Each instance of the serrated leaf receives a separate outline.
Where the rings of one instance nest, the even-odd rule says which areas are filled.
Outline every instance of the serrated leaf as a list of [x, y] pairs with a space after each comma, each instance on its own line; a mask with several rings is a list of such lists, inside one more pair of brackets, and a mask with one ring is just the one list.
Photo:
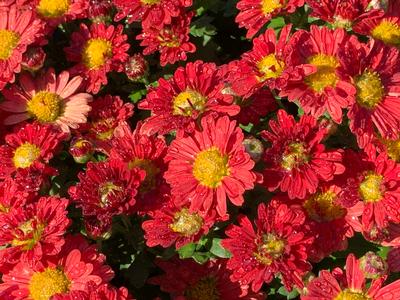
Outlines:
[[288, 300], [297, 298], [299, 295], [298, 291], [295, 289], [294, 289], [290, 292], [288, 292], [285, 288], [285, 286], [284, 288], [283, 286], [278, 289], [278, 293], [282, 295], [287, 297]]
[[196, 244], [192, 243], [190, 243], [186, 245], [177, 250], [178, 253], [180, 258], [183, 259], [192, 257], [196, 249]]
[[222, 247], [221, 243], [222, 239], [218, 238], [214, 238], [212, 241], [212, 245], [210, 251], [212, 254], [218, 257], [223, 258], [229, 258], [231, 257], [231, 253], [229, 251]]
[[190, 34], [196, 37], [211, 36], [216, 34], [216, 27], [209, 23], [213, 22], [211, 21], [214, 19], [210, 17], [205, 15], [196, 20], [197, 21], [192, 22], [190, 30]]
[[129, 95], [129, 100], [130, 98], [131, 102], [136, 103], [143, 98], [144, 95], [146, 95], [147, 91], [146, 89], [141, 89], [143, 90], [139, 90], [134, 92]]

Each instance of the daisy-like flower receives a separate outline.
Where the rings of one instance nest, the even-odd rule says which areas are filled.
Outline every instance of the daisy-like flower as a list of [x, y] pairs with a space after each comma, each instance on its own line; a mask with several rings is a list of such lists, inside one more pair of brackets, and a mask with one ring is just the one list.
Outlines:
[[202, 131], [195, 130], [191, 136], [178, 138], [171, 143], [166, 158], [169, 163], [169, 167], [164, 177], [171, 186], [173, 195], [177, 196], [176, 203], [185, 203], [190, 202], [190, 211], [207, 211], [215, 208], [220, 216], [225, 217], [227, 210], [227, 197], [235, 206], [240, 206], [244, 203], [243, 193], [247, 190], [252, 189], [257, 178], [256, 174], [252, 170], [254, 163], [242, 144], [244, 136], [240, 128], [236, 126], [236, 121], [230, 121], [227, 115], [216, 119], [211, 115], [201, 120]]
[[17, 208], [2, 217], [0, 223], [0, 262], [2, 262], [0, 268], [3, 274], [8, 271], [21, 260], [27, 262], [38, 261], [42, 259], [42, 256], [52, 256], [59, 253], [64, 243], [63, 236], [70, 222], [67, 216], [67, 210], [68, 200], [54, 197], [42, 197], [37, 202], [27, 206]]
[[400, 46], [400, 16], [380, 16], [382, 17], [366, 18], [364, 19], [355, 26], [353, 28], [354, 31], [361, 34], [370, 36], [377, 40], [383, 41], [386, 45], [398, 47]]
[[190, 23], [193, 16], [193, 12], [181, 12], [178, 17], [173, 17], [170, 24], [164, 24], [162, 28], [152, 27], [143, 28], [143, 32], [135, 38], [141, 41], [140, 45], [146, 48], [142, 50], [144, 55], [149, 55], [157, 51], [160, 53], [160, 62], [161, 66], [165, 66], [167, 64], [173, 64], [178, 61], [186, 61], [187, 57], [187, 53], [193, 53], [196, 51], [196, 47], [193, 43], [189, 42]]
[[116, 27], [112, 25], [108, 26], [103, 23], [93, 24], [88, 28], [85, 24], [81, 23], [79, 32], [74, 32], [71, 36], [71, 46], [64, 48], [68, 60], [77, 64], [70, 69], [71, 73], [80, 75], [86, 79], [86, 90], [95, 94], [99, 92], [101, 86], [107, 84], [107, 73], [113, 71], [122, 72], [126, 61], [129, 57], [127, 53], [130, 46], [127, 42], [127, 36], [123, 33], [123, 26], [119, 25]]
[[71, 198], [82, 211], [87, 229], [91, 235], [97, 236], [105, 232], [110, 229], [113, 216], [121, 214], [129, 214], [133, 212], [134, 204], [137, 202], [135, 198], [139, 187], [145, 176], [145, 172], [137, 168], [129, 168], [124, 162], [115, 160], [104, 162], [94, 163], [88, 162], [86, 172], [78, 173], [79, 183], [75, 186], [70, 187], [69, 192]]
[[56, 151], [59, 144], [65, 137], [65, 135], [50, 125], [41, 125], [37, 123], [23, 125], [24, 126], [16, 132], [6, 136], [6, 144], [1, 146], [0, 147], [0, 178], [3, 178], [9, 175], [14, 174], [17, 170], [40, 166], [48, 163]]
[[2, 91], [5, 97], [5, 101], [0, 104], [0, 109], [13, 113], [9, 117], [5, 118], [3, 122], [8, 125], [15, 124], [31, 118], [40, 123], [51, 124], [61, 128], [64, 132], [68, 133], [71, 128], [78, 128], [79, 124], [85, 123], [87, 114], [90, 110], [89, 102], [92, 100], [92, 96], [86, 93], [77, 93], [82, 83], [82, 78], [78, 76], [71, 78], [69, 72], [65, 71], [56, 76], [54, 69], [49, 69], [43, 74], [35, 78], [28, 73], [20, 75], [19, 84], [14, 84], [9, 88]]
[[396, 280], [388, 285], [383, 286], [385, 280], [388, 276], [382, 276], [372, 281], [368, 289], [367, 286], [366, 272], [361, 270], [360, 260], [357, 260], [354, 254], [349, 254], [346, 261], [346, 266], [345, 273], [341, 270], [337, 268], [331, 273], [326, 270], [320, 271], [319, 276], [313, 279], [307, 286], [307, 290], [306, 295], [301, 296], [301, 300], [345, 300], [349, 299], [366, 300], [377, 300], [381, 299], [390, 300], [395, 300], [400, 298], [400, 280]]
[[246, 37], [251, 38], [260, 31], [261, 28], [274, 17], [281, 14], [288, 14], [292, 13], [299, 7], [304, 6], [304, 0], [241, 0], [237, 3], [237, 7], [240, 11], [235, 20], [239, 25], [240, 29], [243, 27], [247, 29], [247, 33]]
[[307, 262], [307, 254], [313, 241], [313, 237], [308, 233], [309, 229], [305, 222], [305, 216], [300, 207], [293, 205], [290, 207], [275, 200], [269, 203], [268, 207], [263, 203], [258, 206], [258, 216], [255, 221], [256, 229], [247, 217], [242, 215], [238, 218], [239, 226], [234, 225], [230, 225], [225, 232], [228, 237], [222, 241], [222, 245], [231, 252], [232, 256], [227, 263], [227, 267], [233, 272], [230, 278], [234, 282], [240, 281], [244, 284], [251, 284], [252, 290], [256, 292], [260, 290], [264, 282], [268, 283], [271, 282], [276, 274], [281, 273], [283, 284], [290, 291], [295, 284], [298, 288], [303, 288], [302, 276], [311, 269], [311, 265]]
[[0, 291], [10, 291], [8, 296], [16, 300], [49, 300], [56, 296], [66, 297], [70, 294], [79, 291], [89, 291], [89, 287], [94, 285], [98, 287], [112, 279], [113, 275], [112, 269], [104, 264], [105, 260], [104, 255], [98, 253], [95, 245], [91, 246], [81, 237], [68, 237], [62, 250], [57, 256], [49, 258], [44, 258], [40, 261], [31, 263], [23, 262], [18, 263], [9, 273], [3, 274], [0, 286]]
[[3, 218], [3, 215], [11, 213], [15, 209], [16, 209], [25, 205], [27, 201], [27, 192], [18, 185], [11, 177], [8, 177], [1, 181], [0, 182], [0, 219]]
[[217, 112], [226, 113], [232, 116], [238, 114], [240, 109], [238, 105], [233, 105], [233, 98], [231, 95], [222, 93], [224, 86], [215, 64], [211, 63], [203, 63], [201, 60], [196, 62], [187, 64], [185, 68], [181, 67], [175, 71], [173, 78], [166, 80], [160, 77], [158, 87], [149, 92], [145, 100], [139, 103], [139, 109], [151, 110], [153, 115], [146, 120], [142, 128], [142, 132], [148, 134], [153, 134], [157, 132], [164, 134], [173, 130], [182, 129], [189, 132], [192, 131], [195, 124], [193, 121], [198, 120], [203, 113], [210, 112]]
[[342, 29], [331, 30], [326, 27], [320, 28], [312, 24], [310, 32], [302, 30], [297, 31], [292, 37], [290, 42], [290, 46], [293, 50], [287, 60], [287, 64], [296, 67], [297, 71], [289, 78], [287, 83], [282, 90], [279, 96], [287, 96], [290, 101], [298, 101], [305, 112], [317, 117], [319, 117], [327, 111], [335, 122], [341, 123], [342, 117], [342, 108], [347, 108], [355, 92], [355, 88], [346, 80], [346, 76], [337, 71], [343, 64], [338, 54], [340, 49], [344, 46], [348, 39], [346, 32]]
[[178, 17], [184, 10], [184, 8], [192, 6], [192, 0], [113, 0], [114, 5], [118, 8], [118, 12], [115, 17], [115, 21], [117, 22], [126, 17], [129, 24], [135, 21], [141, 21], [144, 28], [154, 27], [161, 28], [166, 24], [171, 24], [172, 17]]
[[4, 88], [7, 83], [14, 82], [15, 77], [14, 73], [19, 73], [21, 70], [22, 55], [26, 51], [28, 46], [38, 41], [43, 36], [43, 27], [41, 21], [35, 18], [32, 11], [26, 10], [19, 10], [17, 6], [13, 5], [9, 10], [4, 10], [0, 9], [0, 20], [3, 20], [0, 24], [0, 91]]
[[264, 131], [261, 133], [263, 138], [271, 142], [272, 146], [265, 151], [264, 158], [266, 165], [264, 173], [265, 182], [264, 183], [269, 190], [273, 191], [279, 188], [283, 192], [287, 192], [290, 199], [297, 198], [304, 199], [307, 193], [314, 194], [320, 182], [332, 180], [334, 175], [343, 173], [345, 167], [341, 164], [342, 158], [342, 153], [338, 150], [326, 151], [324, 146], [321, 142], [327, 133], [327, 129], [318, 124], [315, 118], [311, 116], [303, 115], [297, 123], [292, 116], [287, 114], [284, 110], [279, 110], [277, 114], [277, 120], [269, 121], [270, 131]]

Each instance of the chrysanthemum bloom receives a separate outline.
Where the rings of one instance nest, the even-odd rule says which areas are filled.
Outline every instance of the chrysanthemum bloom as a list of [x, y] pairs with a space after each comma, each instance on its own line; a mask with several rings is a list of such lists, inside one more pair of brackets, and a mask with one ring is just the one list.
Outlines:
[[113, 71], [122, 72], [125, 63], [129, 56], [127, 52], [130, 46], [127, 42], [127, 36], [122, 34], [123, 26], [119, 25], [116, 27], [112, 25], [108, 26], [102, 23], [94, 24], [89, 28], [82, 22], [80, 26], [80, 31], [74, 32], [71, 36], [71, 46], [64, 48], [68, 60], [77, 64], [70, 69], [71, 73], [83, 76], [86, 80], [86, 90], [95, 94], [99, 92], [101, 86], [107, 84], [107, 73]]
[[95, 245], [89, 246], [83, 238], [73, 237], [68, 237], [62, 250], [57, 256], [49, 258], [44, 258], [40, 261], [31, 263], [21, 262], [16, 265], [11, 271], [3, 275], [2, 279], [3, 283], [0, 284], [0, 291], [10, 289], [10, 295], [16, 300], [50, 300], [56, 295], [62, 299], [62, 296], [68, 297], [69, 294], [78, 291], [88, 291], [89, 286], [99, 286], [111, 280], [113, 273], [110, 267], [104, 265], [105, 257], [97, 252]]
[[258, 206], [258, 216], [255, 222], [256, 228], [254, 229], [253, 225], [247, 217], [242, 215], [238, 218], [239, 226], [234, 225], [230, 225], [225, 232], [228, 237], [222, 241], [222, 245], [231, 252], [232, 256], [229, 260], [227, 266], [232, 271], [231, 280], [235, 282], [239, 281], [243, 283], [251, 284], [252, 290], [256, 292], [260, 290], [264, 282], [268, 283], [272, 281], [275, 276], [280, 273], [284, 286], [290, 291], [295, 284], [298, 288], [303, 288], [302, 277], [307, 271], [311, 270], [311, 266], [307, 260], [308, 251], [313, 241], [313, 237], [308, 233], [309, 229], [305, 222], [305, 216], [300, 207], [293, 205], [291, 207], [274, 200], [267, 206], [263, 203]]
[[371, 36], [375, 39], [382, 41], [387, 45], [391, 46], [400, 47], [400, 16], [396, 17], [384, 17], [380, 17], [368, 18], [364, 19], [355, 26], [353, 28], [354, 31], [361, 34]]
[[8, 177], [1, 181], [0, 182], [0, 219], [4, 217], [2, 215], [11, 213], [15, 209], [21, 207], [25, 205], [27, 201], [27, 192], [16, 183], [11, 177]]
[[157, 132], [164, 134], [173, 130], [182, 129], [188, 132], [192, 131], [195, 123], [191, 121], [198, 120], [205, 112], [217, 112], [226, 113], [232, 116], [237, 114], [240, 110], [239, 106], [233, 104], [233, 96], [223, 93], [224, 85], [218, 73], [216, 65], [212, 63], [203, 63], [201, 60], [196, 62], [187, 64], [185, 68], [181, 67], [175, 71], [173, 78], [166, 80], [160, 77], [158, 87], [149, 92], [145, 100], [141, 101], [138, 105], [140, 109], [151, 110], [153, 115], [146, 119], [141, 131], [148, 134], [153, 134]]
[[32, 11], [26, 10], [19, 10], [17, 6], [11, 6], [9, 10], [0, 10], [0, 20], [3, 20], [0, 24], [0, 91], [4, 88], [7, 83], [14, 82], [15, 77], [14, 73], [19, 73], [21, 69], [22, 54], [26, 51], [28, 46], [36, 42], [43, 35], [43, 26], [39, 19], [35, 18]]
[[[82, 211], [88, 230], [92, 235], [97, 235], [110, 229], [112, 217], [121, 214], [131, 214], [133, 210], [138, 189], [145, 176], [145, 172], [137, 168], [129, 168], [124, 162], [115, 160], [105, 162], [93, 163], [89, 162], [85, 173], [78, 173], [79, 183], [75, 186], [70, 187], [69, 192], [71, 198]], [[94, 228], [96, 223], [99, 228]]]
[[135, 21], [141, 21], [144, 28], [154, 27], [157, 28], [161, 28], [166, 24], [171, 24], [172, 17], [178, 17], [184, 10], [184, 8], [192, 6], [192, 0], [113, 0], [114, 5], [118, 8], [118, 12], [115, 17], [115, 21], [119, 21], [126, 17], [129, 24]]
[[149, 55], [157, 51], [160, 53], [160, 62], [161, 66], [165, 66], [167, 64], [173, 64], [178, 61], [186, 61], [187, 57], [187, 53], [192, 53], [196, 51], [196, 47], [193, 43], [189, 42], [190, 23], [193, 16], [193, 12], [181, 12], [178, 17], [173, 17], [170, 24], [164, 24], [163, 28], [153, 27], [143, 28], [143, 32], [135, 38], [138, 40], [142, 40], [140, 46], [144, 47], [143, 52], [144, 55]]
[[232, 282], [229, 277], [231, 271], [227, 269], [225, 260], [210, 260], [205, 264], [201, 265], [196, 263], [192, 260], [181, 260], [174, 258], [168, 261], [157, 260], [156, 264], [166, 273], [149, 279], [148, 282], [151, 284], [159, 285], [162, 291], [169, 293], [173, 300], [179, 300], [184, 299], [188, 300], [207, 299], [237, 299], [258, 300], [265, 299], [265, 295], [261, 293], [254, 293], [250, 291], [248, 285], [237, 282]]
[[319, 117], [327, 111], [335, 122], [341, 123], [342, 117], [342, 108], [347, 108], [353, 95], [355, 94], [355, 89], [351, 83], [346, 80], [346, 76], [338, 71], [343, 64], [338, 54], [341, 47], [345, 45], [348, 39], [346, 32], [342, 29], [331, 30], [326, 27], [320, 28], [314, 25], [310, 27], [310, 32], [302, 30], [297, 31], [292, 37], [290, 42], [290, 46], [293, 50], [287, 60], [287, 64], [296, 67], [297, 71], [289, 78], [287, 83], [281, 91], [280, 96], [287, 96], [290, 101], [298, 101], [305, 112], [317, 117]]
[[24, 169], [47, 164], [54, 154], [58, 145], [65, 137], [65, 135], [50, 125], [41, 125], [37, 123], [27, 124], [14, 133], [7, 135], [5, 145], [0, 146], [0, 178], [3, 178], [14, 173], [19, 169]]
[[21, 260], [25, 262], [39, 261], [44, 256], [52, 256], [59, 253], [64, 243], [63, 236], [70, 222], [67, 216], [67, 210], [68, 200], [55, 197], [42, 197], [35, 203], [12, 210], [9, 214], [3, 215], [0, 221], [1, 226], [0, 229], [0, 269], [4, 274], [8, 271]]
[[248, 30], [246, 37], [251, 38], [268, 22], [277, 15], [282, 14], [288, 14], [292, 13], [299, 7], [304, 6], [304, 0], [241, 0], [237, 3], [237, 7], [240, 11], [235, 20], [239, 25], [240, 28], [244, 27]]
[[33, 72], [37, 71], [43, 67], [46, 58], [46, 54], [42, 47], [38, 46], [29, 46], [26, 51], [23, 55], [21, 64], [23, 69], [28, 71]]
[[236, 126], [236, 121], [231, 121], [225, 116], [215, 119], [212, 115], [201, 120], [202, 131], [195, 130], [191, 136], [178, 138], [171, 143], [166, 158], [169, 163], [169, 167], [164, 177], [171, 187], [177, 203], [185, 203], [190, 202], [190, 211], [207, 211], [215, 208], [220, 216], [225, 217], [227, 210], [227, 197], [235, 206], [240, 206], [244, 203], [243, 193], [247, 190], [252, 189], [257, 178], [256, 174], [252, 170], [254, 163], [242, 144], [244, 138], [241, 129]]
[[263, 131], [261, 134], [264, 139], [271, 142], [272, 146], [266, 150], [264, 157], [266, 165], [264, 173], [264, 183], [269, 190], [273, 191], [279, 188], [283, 192], [287, 192], [290, 199], [297, 198], [304, 199], [307, 193], [314, 194], [320, 182], [332, 180], [335, 174], [343, 173], [345, 167], [341, 164], [342, 158], [342, 153], [338, 150], [326, 151], [324, 146], [321, 142], [327, 133], [327, 130], [320, 125], [315, 118], [311, 116], [303, 115], [297, 123], [292, 116], [288, 115], [284, 110], [279, 110], [277, 114], [277, 120], [269, 120], [270, 131]]
[[78, 128], [79, 124], [85, 123], [87, 114], [90, 110], [88, 103], [92, 100], [92, 96], [86, 93], [77, 93], [82, 83], [82, 78], [78, 76], [71, 78], [69, 72], [63, 71], [57, 76], [54, 69], [49, 69], [43, 74], [39, 75], [35, 78], [27, 72], [20, 76], [19, 84], [14, 84], [9, 88], [2, 91], [5, 97], [5, 101], [0, 104], [0, 109], [13, 113], [10, 117], [5, 118], [4, 123], [8, 125], [18, 123], [31, 118], [40, 123], [52, 124], [60, 128], [65, 132], [69, 132], [71, 128]]
[[383, 286], [385, 280], [388, 276], [383, 276], [373, 280], [367, 289], [366, 274], [360, 269], [360, 262], [353, 254], [349, 254], [346, 261], [345, 273], [341, 270], [337, 268], [331, 273], [326, 270], [320, 271], [319, 276], [311, 281], [307, 286], [307, 290], [306, 295], [301, 296], [301, 300], [345, 300], [349, 299], [366, 300], [379, 300], [381, 299], [390, 300], [400, 299], [400, 280], [395, 281], [385, 286]]

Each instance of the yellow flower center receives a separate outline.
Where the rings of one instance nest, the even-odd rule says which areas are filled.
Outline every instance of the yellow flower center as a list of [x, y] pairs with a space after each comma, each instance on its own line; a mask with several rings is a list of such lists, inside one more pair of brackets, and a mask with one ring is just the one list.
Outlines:
[[113, 118], [105, 118], [92, 123], [92, 127], [91, 130], [96, 134], [96, 138], [103, 141], [106, 140], [110, 140], [113, 136], [115, 124], [115, 119]]
[[307, 152], [302, 143], [298, 143], [294, 142], [289, 144], [283, 156], [282, 155], [281, 167], [289, 171], [307, 162], [308, 162], [309, 158]]
[[197, 234], [201, 228], [203, 224], [203, 220], [201, 216], [200, 216], [196, 213], [190, 213], [188, 209], [187, 208], [183, 208], [182, 210], [174, 214], [174, 222], [168, 226], [172, 229], [171, 230], [184, 236], [191, 236]]
[[90, 70], [99, 68], [105, 64], [107, 59], [109, 59], [113, 54], [112, 50], [113, 50], [111, 42], [101, 38], [95, 38], [87, 41], [82, 53], [82, 59], [85, 66]]
[[275, 55], [276, 54], [270, 54], [266, 56], [257, 64], [258, 71], [259, 70], [263, 75], [257, 79], [261, 82], [271, 78], [277, 78], [281, 75], [283, 71], [285, 66], [284, 62], [277, 59]]
[[364, 202], [377, 202], [381, 200], [383, 196], [384, 192], [384, 188], [382, 182], [384, 177], [373, 172], [368, 172], [364, 179], [360, 185], [359, 188], [359, 192]]
[[33, 228], [33, 220], [29, 220], [18, 227], [23, 233], [22, 237], [17, 236], [12, 240], [11, 245], [14, 247], [21, 246], [23, 250], [27, 251], [28, 250], [32, 250], [34, 247], [41, 239], [42, 234], [44, 230], [45, 226], [44, 224], [39, 224]]
[[310, 57], [307, 61], [310, 64], [314, 65], [317, 69], [316, 73], [310, 75], [305, 78], [306, 84], [314, 91], [319, 93], [323, 91], [327, 87], [335, 87], [338, 80], [336, 73], [336, 69], [339, 65], [337, 59], [333, 56], [322, 54], [318, 54]]
[[357, 91], [356, 100], [360, 105], [369, 109], [373, 108], [380, 103], [384, 96], [385, 92], [384, 88], [381, 81], [380, 76], [375, 72], [367, 71], [355, 78], [355, 83]]
[[372, 30], [371, 34], [374, 38], [382, 41], [386, 44], [392, 45], [395, 46], [400, 46], [400, 27], [399, 25], [388, 20], [384, 20]]
[[264, 15], [267, 15], [272, 13], [276, 10], [284, 7], [284, 5], [282, 2], [282, 0], [261, 0], [261, 9]]
[[207, 98], [200, 94], [199, 92], [191, 90], [187, 90], [180, 93], [173, 98], [173, 115], [191, 116], [194, 111], [202, 111], [206, 102], [207, 102]]
[[346, 210], [339, 205], [338, 206], [335, 202], [337, 195], [332, 191], [327, 191], [323, 193], [318, 193], [314, 195], [307, 199], [303, 206], [307, 212], [308, 216], [312, 219], [318, 222], [327, 222], [341, 218], [345, 216]]
[[44, 123], [48, 123], [53, 122], [61, 115], [62, 111], [62, 98], [58, 94], [46, 91], [41, 91], [34, 95], [32, 99], [27, 102], [27, 112], [33, 117], [40, 122]]
[[335, 298], [334, 300], [370, 300], [371, 298], [362, 292], [354, 291], [348, 289], [344, 289], [346, 290], [341, 291]]
[[217, 288], [217, 284], [215, 278], [209, 277], [207, 277], [200, 280], [200, 281], [193, 285], [188, 287], [185, 291], [184, 296], [185, 294], [185, 299], [190, 300], [219, 300], [220, 298], [219, 293]]
[[110, 196], [116, 195], [115, 194], [116, 192], [120, 192], [124, 190], [123, 189], [112, 182], [107, 182], [102, 185], [101, 185], [99, 189], [100, 199], [100, 207], [108, 207], [110, 203]]
[[277, 259], [281, 257], [284, 252], [286, 244], [284, 240], [278, 238], [273, 234], [270, 233], [262, 236], [262, 243], [256, 248], [258, 248], [256, 253], [254, 253], [254, 257], [261, 263], [265, 265], [269, 265], [273, 263]]
[[161, 0], [140, 0], [140, 1], [142, 4], [150, 6], [155, 5], [159, 3], [160, 3]]
[[63, 271], [59, 269], [46, 268], [43, 272], [37, 272], [33, 274], [31, 278], [29, 283], [29, 287], [30, 299], [35, 300], [49, 300], [53, 296], [57, 294], [63, 294], [68, 292], [71, 284], [71, 282]]
[[141, 193], [145, 193], [155, 188], [156, 186], [156, 176], [160, 171], [157, 167], [151, 160], [145, 159], [134, 158], [128, 165], [130, 169], [137, 167], [145, 171], [146, 173], [145, 179], [142, 182], [140, 186], [139, 190]]
[[39, 158], [41, 152], [39, 147], [33, 144], [27, 142], [22, 144], [15, 150], [13, 158], [13, 162], [15, 167], [18, 168], [26, 168], [30, 167], [33, 163], [35, 161]]
[[193, 166], [193, 176], [204, 186], [211, 188], [216, 188], [221, 185], [221, 183], [224, 177], [230, 174], [229, 164], [228, 163], [229, 159], [228, 155], [223, 155], [217, 147], [214, 146], [210, 148], [202, 151], [198, 153], [195, 159]]
[[384, 140], [383, 142], [386, 146], [388, 155], [389, 157], [397, 162], [400, 162], [400, 139], [396, 139], [398, 140]]
[[40, 0], [40, 1], [37, 7], [37, 11], [40, 16], [47, 18], [56, 18], [60, 17], [64, 15], [68, 12], [70, 5], [70, 1], [68, 0]]
[[180, 46], [180, 44], [179, 37], [167, 26], [161, 30], [159, 34], [158, 39], [160, 43], [161, 46], [171, 48], [176, 48]]
[[6, 60], [10, 58], [16, 46], [17, 46], [20, 39], [20, 36], [16, 33], [12, 31], [4, 29], [0, 29], [0, 61], [2, 60]]

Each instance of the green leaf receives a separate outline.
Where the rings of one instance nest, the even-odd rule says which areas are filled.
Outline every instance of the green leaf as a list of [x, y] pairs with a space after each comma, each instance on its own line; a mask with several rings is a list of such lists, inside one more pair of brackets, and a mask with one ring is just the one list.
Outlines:
[[285, 23], [285, 21], [283, 17], [279, 17], [272, 19], [269, 24], [268, 27], [268, 28], [279, 29], [283, 27], [284, 27]]
[[288, 292], [285, 288], [285, 286], [284, 288], [283, 286], [278, 289], [278, 293], [282, 295], [287, 297], [288, 300], [297, 298], [299, 295], [298, 291], [295, 289], [294, 289], [290, 292]]
[[143, 98], [144, 95], [146, 95], [147, 91], [146, 89], [141, 89], [143, 90], [139, 90], [134, 92], [129, 95], [129, 100], [130, 98], [131, 102], [136, 103]]
[[204, 15], [195, 21], [191, 23], [190, 34], [196, 37], [211, 36], [216, 34], [216, 27], [210, 24], [213, 19], [212, 17]]
[[222, 247], [221, 243], [222, 239], [218, 238], [214, 238], [212, 241], [212, 245], [210, 251], [212, 254], [218, 257], [223, 258], [229, 258], [231, 257], [231, 253], [229, 251]]
[[207, 252], [195, 252], [192, 257], [197, 263], [202, 264], [206, 263], [210, 258], [210, 254]]
[[178, 250], [177, 251], [181, 259], [190, 258], [192, 257], [196, 249], [196, 244], [192, 243], [190, 243], [182, 247]]

